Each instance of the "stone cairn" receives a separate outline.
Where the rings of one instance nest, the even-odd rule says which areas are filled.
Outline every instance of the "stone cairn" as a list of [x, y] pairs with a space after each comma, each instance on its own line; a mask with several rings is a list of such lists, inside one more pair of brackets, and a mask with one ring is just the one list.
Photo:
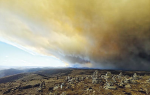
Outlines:
[[121, 71], [119, 75], [118, 74], [118, 79], [119, 79], [123, 78], [123, 75]]
[[105, 78], [106, 82], [113, 82], [113, 78], [111, 77], [113, 77], [111, 73], [112, 72], [107, 72], [104, 78]]
[[139, 78], [136, 73], [134, 73], [133, 78], [133, 80], [138, 80]]
[[[60, 88], [61, 90], [72, 89], [73, 92], [74, 87], [78, 86], [79, 87], [81, 86], [77, 84], [79, 82], [84, 83], [84, 80], [88, 81], [87, 80], [90, 78], [92, 78], [92, 84], [100, 84], [100, 88], [115, 90], [116, 89], [119, 87], [124, 88], [132, 88], [132, 84], [138, 83], [135, 81], [138, 80], [140, 77], [136, 75], [138, 74], [134, 73], [133, 77], [131, 77], [127, 75], [123, 75], [121, 71], [119, 75], [115, 75], [110, 72], [108, 72], [104, 75], [100, 75], [98, 71], [99, 70], [95, 70], [93, 74], [89, 76], [85, 75], [87, 76], [67, 76], [65, 80], [67, 80], [64, 83], [60, 84], [60, 87], [59, 85], [54, 87], [53, 90], [56, 90]], [[86, 90], [88, 91], [87, 92], [91, 91], [92, 90], [94, 89], [90, 88]], [[85, 89], [89, 86], [83, 85], [86, 87], [84, 87]], [[150, 78], [149, 80], [146, 81], [149, 82], [150, 82]], [[60, 94], [63, 95], [65, 95], [65, 93]], [[90, 80], [91, 82], [91, 79]], [[42, 86], [41, 87], [42, 89]]]
[[97, 84], [101, 82], [99, 75], [97, 70], [93, 73], [92, 78], [92, 82], [93, 84]]
[[115, 88], [114, 84], [116, 81], [115, 76], [112, 75], [111, 72], [107, 72], [105, 76], [106, 83], [104, 87], [104, 88], [109, 89], [116, 89], [116, 86]]
[[104, 87], [106, 89], [115, 89], [113, 90], [117, 89], [116, 85], [115, 87], [113, 83], [107, 82], [106, 83]]
[[112, 80], [112, 76], [111, 72], [108, 72], [104, 75], [103, 75], [102, 79], [103, 77], [106, 81], [107, 82]]

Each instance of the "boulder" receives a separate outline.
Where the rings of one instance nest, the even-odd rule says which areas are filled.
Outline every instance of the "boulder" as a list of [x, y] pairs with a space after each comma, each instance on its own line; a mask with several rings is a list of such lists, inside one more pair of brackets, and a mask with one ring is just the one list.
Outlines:
[[125, 85], [125, 88], [131, 88], [131, 86], [132, 85], [129, 84]]

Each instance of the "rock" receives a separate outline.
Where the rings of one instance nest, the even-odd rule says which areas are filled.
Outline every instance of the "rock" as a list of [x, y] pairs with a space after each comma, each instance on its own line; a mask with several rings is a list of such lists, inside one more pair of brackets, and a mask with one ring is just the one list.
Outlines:
[[91, 87], [86, 90], [89, 92], [91, 92], [93, 89]]
[[37, 90], [39, 91], [37, 92], [42, 92], [43, 90], [43, 89], [39, 87]]
[[93, 84], [97, 84], [101, 82], [102, 81], [98, 78], [93, 78], [92, 81]]
[[63, 86], [63, 85], [61, 85], [60, 87], [62, 90]]
[[93, 74], [92, 77], [92, 82], [93, 84], [97, 84], [101, 82], [101, 80], [99, 76], [97, 69]]
[[136, 73], [134, 73], [133, 78], [134, 80], [138, 80], [139, 78]]
[[68, 82], [72, 84], [76, 83], [75, 82], [75, 78], [73, 78], [68, 81]]
[[112, 76], [111, 72], [107, 72], [104, 78], [107, 79], [111, 79], [112, 77]]
[[51, 93], [50, 91], [49, 95], [53, 95], [52, 91]]
[[103, 88], [108, 89], [116, 90], [118, 88], [115, 86], [106, 86]]
[[116, 82], [112, 79], [106, 79], [106, 83], [114, 84]]
[[115, 83], [116, 81], [116, 80], [114, 76], [113, 75], [112, 79]]
[[106, 83], [106, 86], [104, 86], [105, 89], [109, 89], [116, 90], [117, 88], [117, 87], [110, 83]]
[[107, 76], [112, 76], [111, 72], [107, 72], [106, 75]]
[[124, 83], [130, 83], [130, 79], [125, 78]]
[[66, 92], [61, 92], [63, 93], [59, 95], [67, 95]]
[[149, 89], [145, 88], [144, 87], [144, 91], [147, 93], [145, 94], [149, 94]]
[[96, 78], [99, 77], [98, 72], [97, 70], [93, 73], [92, 78]]
[[59, 88], [60, 87], [56, 86], [52, 89], [55, 90]]
[[125, 88], [131, 88], [131, 86], [132, 85], [129, 84], [125, 85]]
[[120, 79], [124, 76], [123, 75], [121, 71], [119, 75], [118, 74], [118, 79]]
[[89, 78], [89, 76], [86, 76], [87, 81]]
[[133, 84], [137, 84], [137, 81], [133, 80], [131, 80], [129, 81]]
[[147, 80], [146, 81], [146, 82], [150, 82], [150, 79], [149, 79]]
[[78, 82], [79, 81], [79, 77], [77, 77], [74, 79]]
[[124, 87], [124, 85], [125, 85], [123, 80], [121, 80], [119, 84], [120, 87]]
[[122, 72], [120, 72], [119, 76], [123, 76]]

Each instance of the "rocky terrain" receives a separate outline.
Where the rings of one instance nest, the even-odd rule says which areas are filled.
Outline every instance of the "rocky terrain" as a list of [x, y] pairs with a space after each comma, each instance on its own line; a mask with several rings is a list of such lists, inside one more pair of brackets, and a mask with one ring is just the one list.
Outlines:
[[0, 78], [0, 95], [150, 95], [150, 72], [142, 71], [135, 71], [105, 70], [97, 70], [91, 69], [93, 70], [87, 69], [47, 69], [49, 70], [44, 70], [32, 73], [29, 73], [19, 74], [11, 76]]

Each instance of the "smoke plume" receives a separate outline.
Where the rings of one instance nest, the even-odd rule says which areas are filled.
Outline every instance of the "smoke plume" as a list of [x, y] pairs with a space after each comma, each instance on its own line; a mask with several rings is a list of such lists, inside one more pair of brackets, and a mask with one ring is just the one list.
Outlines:
[[[14, 42], [23, 46], [26, 48], [30, 49], [42, 54], [49, 55], [53, 55], [70, 64], [78, 63], [83, 64], [91, 63], [93, 68], [94, 67], [118, 69], [145, 70], [149, 70], [150, 64], [150, 0], [12, 0], [0, 0], [0, 12], [1, 16], [0, 23], [0, 37], [4, 37], [8, 40]], [[8, 25], [9, 29], [6, 27]]]

